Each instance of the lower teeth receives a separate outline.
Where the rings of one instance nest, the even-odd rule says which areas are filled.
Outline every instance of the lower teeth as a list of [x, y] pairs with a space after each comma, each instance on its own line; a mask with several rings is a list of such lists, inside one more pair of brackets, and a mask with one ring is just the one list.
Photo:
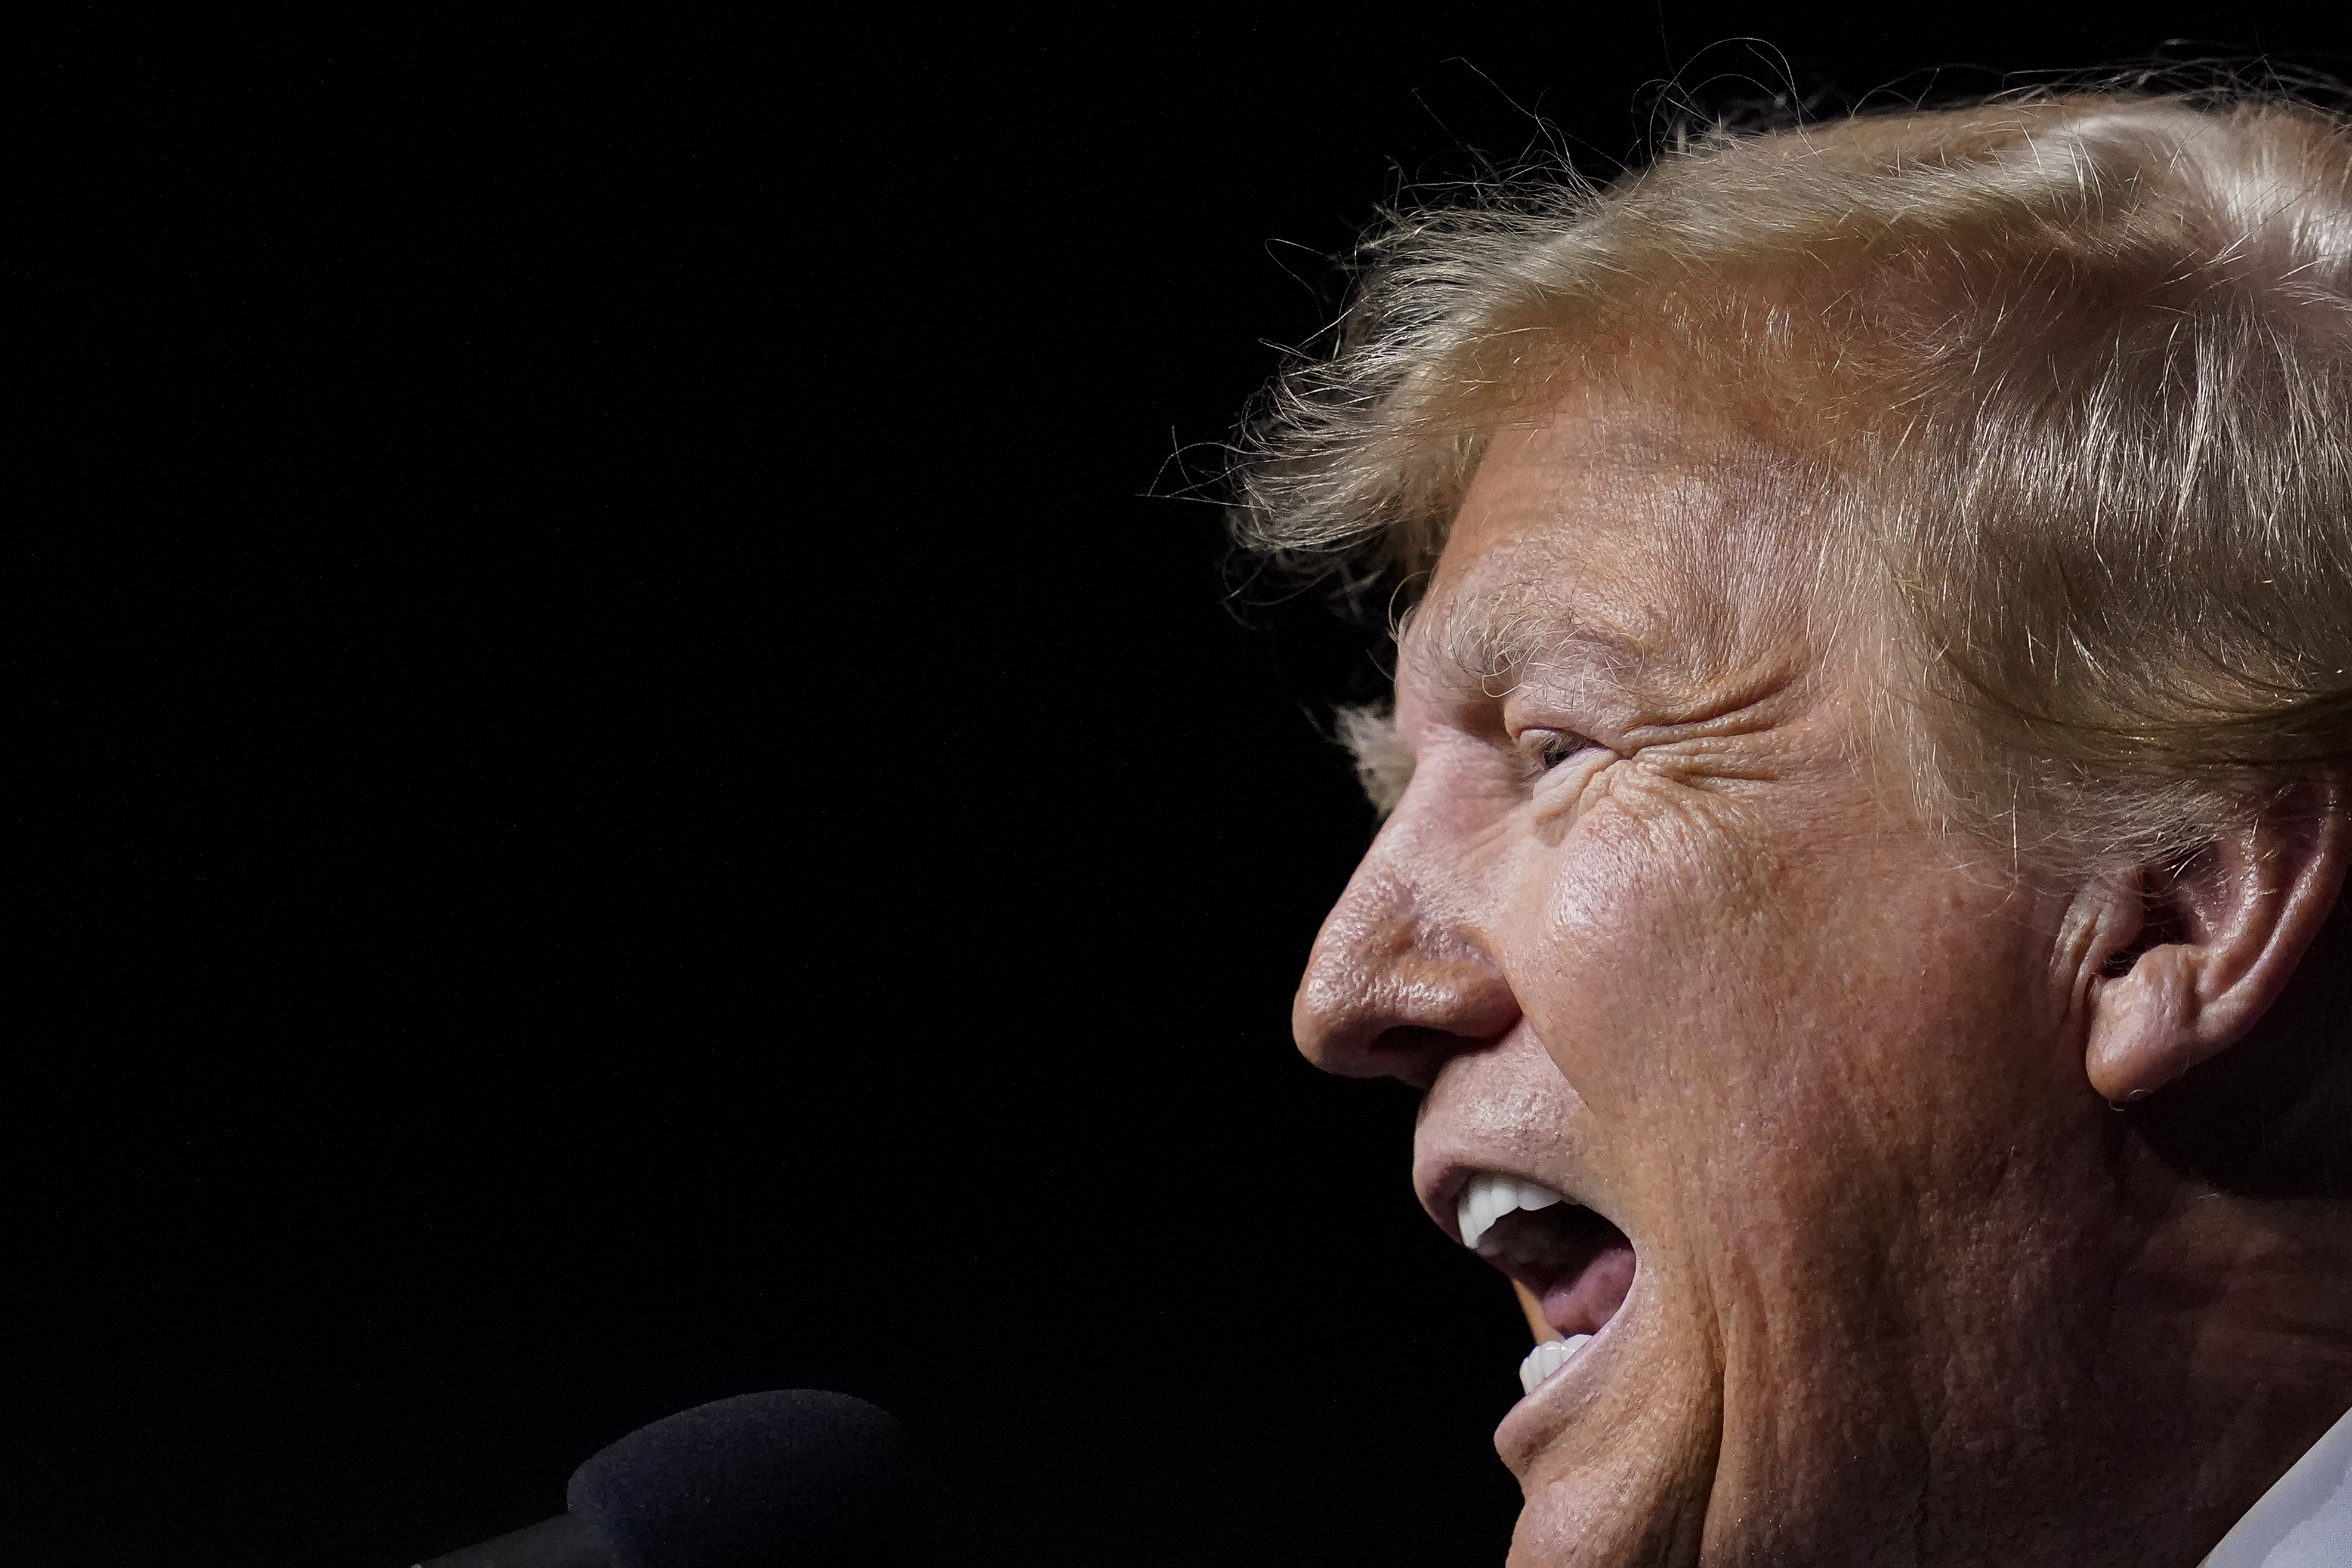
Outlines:
[[1592, 1336], [1586, 1334], [1578, 1334], [1564, 1339], [1539, 1342], [1524, 1359], [1519, 1369], [1519, 1377], [1525, 1393], [1531, 1394], [1542, 1383], [1576, 1355]]

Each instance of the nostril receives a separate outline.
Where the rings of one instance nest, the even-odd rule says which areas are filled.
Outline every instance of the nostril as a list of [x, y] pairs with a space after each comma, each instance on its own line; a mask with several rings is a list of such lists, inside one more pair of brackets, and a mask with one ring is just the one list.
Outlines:
[[1444, 1029], [1417, 1026], [1397, 1026], [1388, 1029], [1379, 1036], [1374, 1046], [1375, 1050], [1411, 1052], [1433, 1049], [1455, 1050], [1468, 1043], [1463, 1037]]
[[1445, 1030], [1420, 1026], [1395, 1026], [1384, 1031], [1372, 1041], [1366, 1053], [1375, 1072], [1400, 1079], [1423, 1090], [1429, 1088], [1446, 1061], [1458, 1053], [1486, 1044]]
[[1292, 1009], [1293, 1032], [1301, 1053], [1326, 1071], [1347, 1077], [1391, 1076], [1425, 1089], [1450, 1056], [1498, 1039], [1517, 1021], [1516, 996], [1458, 913], [1427, 907], [1389, 868], [1367, 860], [1318, 934]]

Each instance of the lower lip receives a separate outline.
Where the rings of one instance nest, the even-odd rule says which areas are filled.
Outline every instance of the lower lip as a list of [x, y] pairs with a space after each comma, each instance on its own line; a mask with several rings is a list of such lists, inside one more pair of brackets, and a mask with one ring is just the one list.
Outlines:
[[1595, 1362], [1611, 1360], [1617, 1325], [1627, 1317], [1632, 1301], [1630, 1294], [1627, 1302], [1597, 1331], [1578, 1353], [1533, 1391], [1516, 1401], [1495, 1431], [1495, 1445], [1507, 1458], [1516, 1449], [1531, 1449], [1573, 1415], [1577, 1407], [1588, 1402], [1596, 1386], [1607, 1374]]

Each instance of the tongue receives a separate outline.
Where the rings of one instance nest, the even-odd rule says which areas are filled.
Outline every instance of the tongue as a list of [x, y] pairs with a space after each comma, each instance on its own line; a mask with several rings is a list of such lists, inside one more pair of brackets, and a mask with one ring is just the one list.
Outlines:
[[1580, 1271], [1555, 1279], [1543, 1293], [1541, 1302], [1544, 1320], [1564, 1336], [1595, 1333], [1614, 1316], [1630, 1290], [1635, 1273], [1635, 1258], [1630, 1243], [1619, 1241], [1601, 1249]]

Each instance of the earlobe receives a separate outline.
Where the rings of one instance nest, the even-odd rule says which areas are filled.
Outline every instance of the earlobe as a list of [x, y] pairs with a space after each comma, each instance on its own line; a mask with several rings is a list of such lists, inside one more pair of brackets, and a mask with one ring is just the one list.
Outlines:
[[2344, 880], [2347, 832], [2339, 803], [2331, 799], [2322, 810], [2298, 818], [2277, 813], [2220, 836], [2187, 864], [2158, 873], [2144, 872], [2115, 889], [2090, 950], [2085, 1067], [2091, 1087], [2114, 1104], [2143, 1100], [2242, 1039], [2284, 989], [2332, 910]]
[[2195, 1026], [2197, 1007], [2190, 949], [2181, 944], [2165, 944], [2142, 952], [2124, 975], [2093, 981], [2089, 1037], [2086, 1045], [2086, 1070], [2093, 1088], [2113, 1104], [2131, 1103], [2178, 1079], [2211, 1054]]

